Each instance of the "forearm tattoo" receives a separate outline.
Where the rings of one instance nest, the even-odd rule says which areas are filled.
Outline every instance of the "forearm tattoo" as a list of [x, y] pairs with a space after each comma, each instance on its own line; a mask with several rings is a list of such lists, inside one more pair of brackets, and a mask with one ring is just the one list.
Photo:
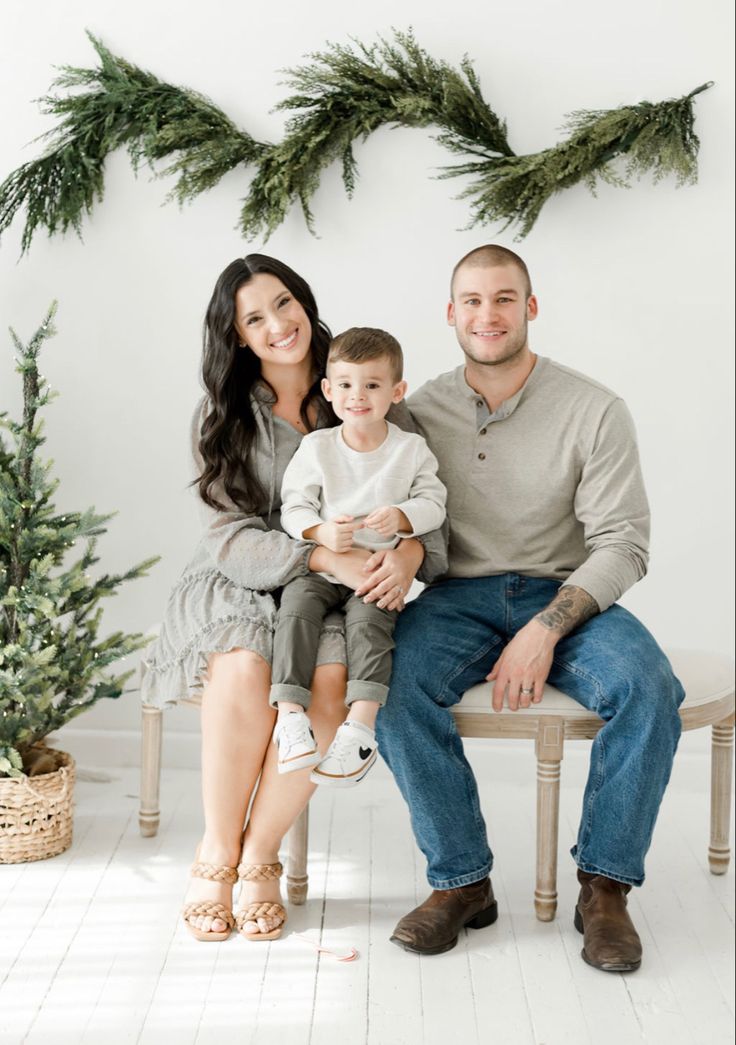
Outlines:
[[564, 636], [600, 612], [598, 605], [591, 595], [581, 588], [568, 585], [560, 588], [559, 592], [549, 605], [534, 618], [547, 628]]

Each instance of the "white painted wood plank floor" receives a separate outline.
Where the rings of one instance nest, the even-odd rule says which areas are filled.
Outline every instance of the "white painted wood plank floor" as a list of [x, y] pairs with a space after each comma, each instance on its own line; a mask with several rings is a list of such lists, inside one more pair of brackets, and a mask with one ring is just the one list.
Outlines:
[[[538, 923], [533, 915], [534, 761], [530, 746], [476, 744], [468, 747], [478, 775], [496, 857], [493, 878], [500, 909], [499, 922], [485, 930], [464, 934], [453, 953], [421, 960], [391, 945], [388, 938], [397, 919], [427, 894], [422, 860], [411, 838], [406, 811], [385, 767], [378, 767], [358, 790], [318, 794], [311, 811], [309, 901], [291, 911], [286, 936], [273, 944], [255, 945], [233, 936], [226, 944], [200, 945], [180, 926], [178, 912], [199, 827], [198, 773], [184, 769], [163, 772], [161, 831], [155, 839], [141, 839], [137, 824], [137, 772], [119, 769], [78, 782], [74, 845], [68, 852], [48, 862], [0, 867], [0, 1039], [1, 1043], [203, 1045], [232, 1041], [248, 1045], [472, 1045], [624, 1045], [635, 1043], [719, 1045], [734, 1041], [733, 872], [716, 878], [707, 871], [708, 767], [704, 755], [683, 757], [676, 766], [649, 857], [647, 884], [632, 894], [631, 908], [646, 950], [641, 970], [627, 977], [596, 972], [580, 960], [581, 938], [571, 924], [577, 888], [568, 849], [573, 840], [584, 775], [584, 746], [576, 744], [563, 765], [558, 918], [551, 924]], [[356, 946], [360, 959], [347, 965], [316, 953], [317, 943], [341, 952]]]

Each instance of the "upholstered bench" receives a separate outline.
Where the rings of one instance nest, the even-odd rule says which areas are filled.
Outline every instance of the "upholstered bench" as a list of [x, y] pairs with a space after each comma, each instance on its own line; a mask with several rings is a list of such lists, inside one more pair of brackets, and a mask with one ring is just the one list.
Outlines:
[[[452, 713], [461, 736], [479, 738], [534, 739], [537, 764], [537, 815], [535, 912], [541, 921], [553, 920], [557, 905], [556, 888], [560, 773], [566, 739], [592, 739], [603, 725], [602, 720], [557, 689], [546, 685], [542, 702], [526, 710], [493, 712], [490, 702], [490, 685], [482, 684], [469, 689]], [[709, 868], [713, 874], [725, 874], [730, 860], [729, 833], [734, 727], [734, 664], [728, 657], [700, 651], [671, 650], [667, 653], [687, 695], [679, 711], [684, 731], [712, 726]], [[162, 718], [160, 709], [143, 706], [140, 826], [143, 836], [154, 836], [158, 829]], [[290, 832], [288, 841], [287, 888], [291, 904], [304, 904], [307, 893], [308, 813], [306, 809]]]

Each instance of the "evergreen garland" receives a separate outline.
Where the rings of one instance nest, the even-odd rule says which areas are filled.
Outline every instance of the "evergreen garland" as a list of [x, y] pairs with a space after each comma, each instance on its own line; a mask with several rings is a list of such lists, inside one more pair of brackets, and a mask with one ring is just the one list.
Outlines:
[[309, 202], [319, 184], [321, 171], [336, 161], [341, 162], [343, 182], [349, 197], [354, 192], [357, 169], [352, 146], [385, 124], [412, 127], [438, 126], [442, 131], [437, 140], [454, 150], [486, 156], [514, 156], [506, 137], [506, 127], [483, 100], [480, 84], [468, 58], [463, 59], [460, 73], [444, 62], [433, 59], [417, 45], [411, 33], [395, 32], [396, 46], [382, 40], [369, 48], [355, 41], [356, 51], [341, 45], [328, 45], [327, 52], [310, 54], [311, 64], [287, 71], [287, 84], [297, 92], [278, 104], [277, 110], [299, 112], [287, 122], [285, 140], [263, 153], [241, 215], [241, 229], [246, 237], [269, 236], [285, 217], [293, 202], [299, 201], [309, 229], [313, 225]]
[[[62, 120], [46, 137], [50, 144], [40, 159], [22, 165], [0, 185], [0, 234], [23, 204], [28, 208], [21, 249], [25, 252], [39, 226], [52, 234], [73, 227], [79, 234], [83, 217], [102, 196], [104, 160], [110, 151], [125, 145], [135, 165], [172, 158], [161, 174], [178, 177], [169, 197], [183, 204], [211, 187], [239, 163], [256, 167], [241, 213], [240, 228], [246, 238], [267, 237], [279, 226], [294, 203], [299, 202], [309, 229], [314, 231], [310, 203], [325, 168], [338, 160], [347, 194], [353, 192], [358, 171], [352, 146], [383, 125], [440, 128], [437, 140], [453, 154], [473, 158], [443, 170], [439, 177], [474, 176], [475, 180], [459, 196], [472, 200], [470, 225], [519, 223], [518, 239], [527, 235], [550, 196], [583, 180], [593, 189], [597, 178], [626, 187], [633, 177], [652, 171], [655, 181], [674, 173], [678, 184], [696, 181], [699, 140], [694, 132], [693, 100], [709, 83], [678, 99], [572, 114], [567, 125], [570, 137], [556, 146], [528, 156], [516, 156], [508, 143], [505, 125], [483, 99], [478, 78], [467, 56], [457, 70], [425, 53], [410, 33], [394, 32], [394, 43], [381, 39], [370, 47], [353, 40], [353, 47], [333, 44], [309, 57], [309, 63], [287, 72], [287, 84], [295, 91], [276, 107], [292, 113], [280, 144], [261, 143], [236, 127], [211, 101], [188, 89], [169, 85], [113, 54], [88, 33], [102, 64], [94, 69], [65, 67], [53, 86], [84, 91], [41, 99], [44, 110]], [[611, 166], [616, 157], [626, 157], [623, 173]]]
[[[529, 233], [546, 201], [554, 194], [582, 181], [595, 193], [596, 178], [620, 187], [629, 187], [632, 177], [651, 172], [656, 183], [668, 174], [674, 174], [678, 185], [697, 181], [697, 156], [699, 141], [693, 130], [694, 118], [692, 99], [712, 85], [704, 84], [684, 97], [655, 104], [647, 102], [607, 111], [583, 111], [571, 114], [567, 122], [570, 138], [553, 148], [531, 155], [495, 158], [459, 165], [445, 170], [441, 177], [471, 174], [480, 176], [459, 197], [473, 200], [470, 226], [504, 222], [503, 228], [517, 221], [521, 226], [517, 239]], [[611, 161], [620, 156], [627, 156], [623, 173], [614, 169]]]
[[[120, 575], [103, 575], [92, 581], [87, 571], [99, 561], [95, 555], [96, 537], [105, 532], [104, 524], [111, 516], [89, 511], [57, 514], [51, 501], [59, 482], [50, 477], [51, 463], [39, 460], [38, 452], [45, 440], [38, 412], [54, 397], [38, 369], [38, 355], [45, 341], [54, 334], [55, 304], [26, 347], [11, 329], [11, 334], [17, 353], [17, 371], [23, 376], [23, 419], [17, 423], [0, 414], [0, 776], [19, 776], [31, 766], [38, 741], [102, 698], [118, 698], [131, 671], [116, 676], [107, 674], [108, 665], [145, 645], [145, 636], [117, 632], [103, 639], [97, 638], [102, 616], [99, 600], [114, 595], [120, 583], [143, 576], [158, 559], [150, 558]], [[70, 551], [80, 539], [86, 542], [81, 558], [69, 564]]]
[[183, 202], [214, 186], [235, 165], [254, 162], [265, 147], [241, 131], [212, 102], [193, 91], [168, 84], [111, 53], [91, 33], [87, 34], [101, 59], [99, 68], [64, 67], [51, 87], [86, 90], [64, 96], [48, 95], [41, 99], [42, 111], [60, 118], [60, 124], [41, 138], [50, 142], [42, 157], [21, 166], [0, 185], [0, 234], [10, 224], [16, 211], [25, 203], [28, 212], [21, 247], [25, 253], [38, 226], [46, 228], [50, 235], [73, 228], [80, 233], [83, 214], [91, 212], [94, 202], [103, 198], [103, 165], [108, 154], [126, 145], [136, 171], [142, 159], [150, 163], [174, 155], [174, 162], [161, 173], [179, 176], [170, 196]]

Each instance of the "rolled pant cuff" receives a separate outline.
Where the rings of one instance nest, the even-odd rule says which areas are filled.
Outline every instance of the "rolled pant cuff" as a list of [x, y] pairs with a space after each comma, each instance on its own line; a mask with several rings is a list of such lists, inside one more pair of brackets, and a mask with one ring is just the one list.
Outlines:
[[447, 890], [467, 886], [482, 881], [490, 875], [493, 864], [492, 860], [486, 864], [484, 868], [459, 876], [449, 879], [440, 880], [427, 875], [428, 884], [434, 889], [439, 890]]
[[625, 884], [638, 887], [642, 885], [644, 881], [644, 877], [638, 878], [634, 878], [614, 872], [583, 862], [577, 860], [574, 850], [570, 850], [573, 856], [579, 869], [588, 874], [601, 876]]
[[271, 686], [269, 697], [269, 704], [273, 707], [277, 706], [279, 702], [286, 702], [301, 705], [305, 710], [309, 708], [311, 697], [310, 691], [300, 686], [284, 683], [276, 683]]
[[388, 687], [379, 683], [363, 680], [349, 680], [347, 684], [345, 703], [349, 707], [355, 700], [363, 700], [376, 703], [382, 707], [386, 702], [388, 691]]

